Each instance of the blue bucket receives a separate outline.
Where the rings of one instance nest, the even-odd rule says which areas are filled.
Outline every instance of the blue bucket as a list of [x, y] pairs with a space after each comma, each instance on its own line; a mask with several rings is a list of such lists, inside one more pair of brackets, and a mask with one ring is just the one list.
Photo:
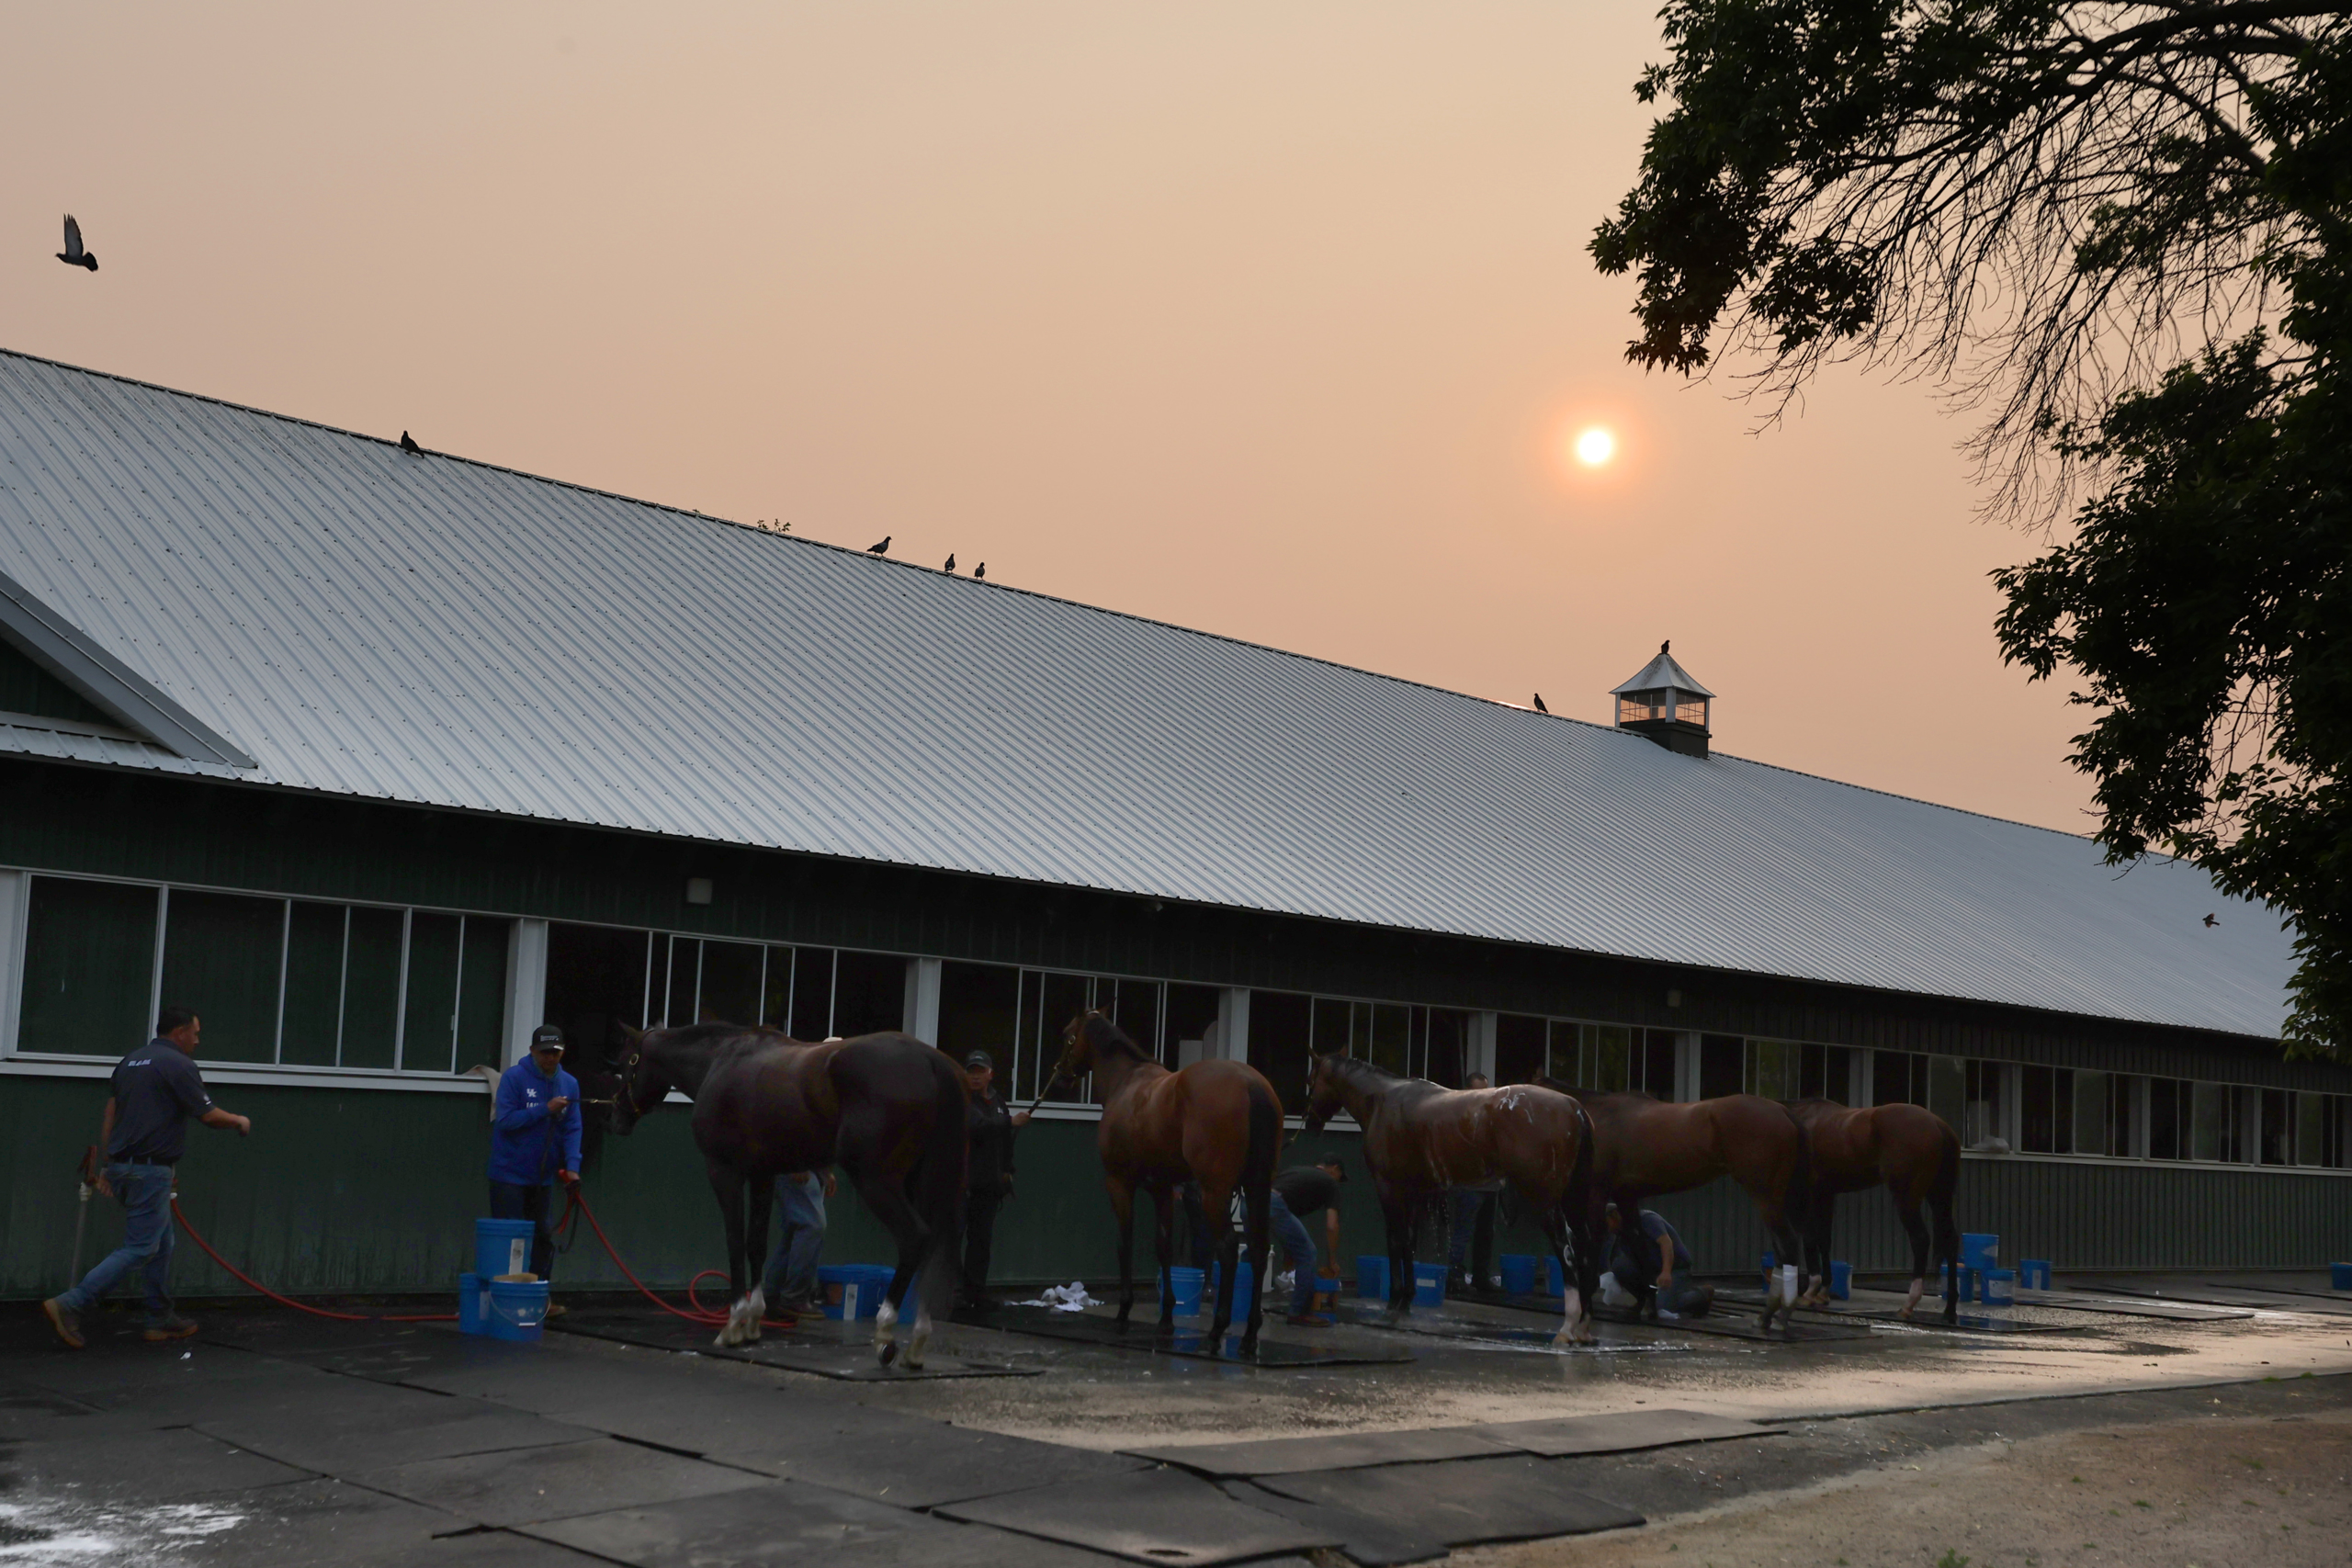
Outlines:
[[[1246, 1319], [1254, 1280], [1251, 1266], [1248, 1261], [1237, 1264], [1236, 1283], [1232, 1311], [1237, 1321]], [[1221, 1278], [1221, 1265], [1213, 1268], [1208, 1277], [1205, 1293], [1202, 1296], [1197, 1314], [1213, 1316]]]
[[826, 1318], [851, 1321], [876, 1318], [896, 1270], [888, 1267], [860, 1264], [820, 1265], [818, 1271], [820, 1292]]
[[548, 1285], [545, 1280], [514, 1281], [494, 1280], [490, 1282], [485, 1324], [489, 1336], [509, 1340], [532, 1341], [540, 1339], [548, 1301]]
[[2330, 1264], [2331, 1279], [2331, 1289], [2338, 1291], [2352, 1291], [2352, 1262], [2335, 1262]]
[[1564, 1300], [1566, 1292], [1564, 1265], [1560, 1257], [1546, 1254], [1542, 1259], [1545, 1295], [1555, 1300]]
[[1166, 1303], [1172, 1306], [1172, 1315], [1185, 1317], [1198, 1316], [1201, 1311], [1206, 1277], [1204, 1270], [1195, 1268], [1170, 1267], [1168, 1272], [1168, 1294], [1173, 1301]]
[[1852, 1267], [1849, 1262], [1833, 1260], [1830, 1265], [1829, 1294], [1833, 1300], [1850, 1300]]
[[459, 1275], [458, 1319], [459, 1333], [470, 1335], [481, 1335], [487, 1331], [484, 1317], [485, 1301], [481, 1277], [475, 1273], [469, 1272]]
[[1995, 1234], [1962, 1233], [1960, 1261], [1962, 1269], [1981, 1272], [1997, 1267], [1999, 1237]]
[[2015, 1299], [2016, 1270], [2005, 1269], [1992, 1269], [1983, 1275], [1983, 1303], [1988, 1305], [2013, 1305]]
[[1777, 1264], [1776, 1255], [1770, 1251], [1766, 1251], [1761, 1256], [1762, 1287], [1768, 1299], [1776, 1287], [1775, 1275]]
[[1418, 1306], [1431, 1308], [1441, 1307], [1444, 1304], [1447, 1270], [1445, 1264], [1416, 1263], [1414, 1267], [1415, 1276], [1414, 1303]]
[[1385, 1301], [1389, 1294], [1389, 1259], [1385, 1257], [1360, 1254], [1356, 1259], [1357, 1292], [1360, 1298]]
[[1530, 1295], [1534, 1293], [1539, 1258], [1535, 1255], [1502, 1255], [1498, 1263], [1504, 1293], [1515, 1295]]
[[2018, 1269], [2018, 1283], [2021, 1289], [2052, 1290], [2052, 1263], [2046, 1259], [2020, 1259]]
[[485, 1280], [493, 1280], [501, 1276], [531, 1272], [531, 1248], [537, 1227], [533, 1221], [479, 1218], [476, 1223], [474, 1273]]

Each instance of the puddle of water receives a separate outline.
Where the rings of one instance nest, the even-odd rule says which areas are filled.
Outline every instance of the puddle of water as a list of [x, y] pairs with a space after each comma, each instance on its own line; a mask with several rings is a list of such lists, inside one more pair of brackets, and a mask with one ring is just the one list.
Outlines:
[[22, 1504], [0, 1504], [0, 1562], [14, 1568], [79, 1568], [97, 1561], [125, 1568], [168, 1568], [178, 1560], [178, 1544], [233, 1529], [244, 1522], [246, 1515], [209, 1505], [96, 1506], [51, 1499]]

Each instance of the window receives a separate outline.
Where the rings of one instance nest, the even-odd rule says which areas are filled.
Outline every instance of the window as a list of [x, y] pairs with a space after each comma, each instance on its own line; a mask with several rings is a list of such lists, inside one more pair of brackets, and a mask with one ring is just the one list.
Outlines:
[[31, 879], [20, 1052], [118, 1056], [148, 1037], [156, 1002], [187, 1004], [203, 1021], [202, 1059], [228, 1063], [376, 1068], [447, 1074], [501, 1057], [510, 921], [504, 919], [37, 875]]
[[1496, 1083], [1504, 1084], [1532, 1082], [1546, 1074], [1549, 1027], [1546, 1020], [1537, 1017], [1505, 1013], [1497, 1015], [1496, 1062]]
[[1256, 989], [1250, 996], [1248, 1040], [1249, 1060], [1276, 1089], [1289, 1116], [1304, 1114], [1310, 1060], [1312, 998], [1299, 994]]
[[152, 978], [157, 956], [160, 888], [35, 875], [30, 881], [17, 1050], [112, 1058], [125, 1055], [150, 1038], [154, 1021]]
[[1746, 1043], [1744, 1091], [1776, 1100], [1797, 1099], [1801, 1081], [1802, 1053], [1799, 1046], [1792, 1043], [1751, 1039]]
[[2284, 1166], [2295, 1164], [2295, 1097], [2290, 1090], [2258, 1090], [2258, 1159], [2261, 1164]]
[[2115, 1137], [2114, 1091], [2122, 1086], [2120, 1078], [2105, 1072], [2079, 1069], [2072, 1071], [2072, 1152], [2086, 1155], [2109, 1155], [2128, 1153], [2128, 1146], [2120, 1146]]
[[1701, 1040], [1699, 1098], [1702, 1100], [1720, 1098], [1745, 1091], [1745, 1043], [1738, 1036], [1703, 1035]]
[[2229, 1162], [2236, 1157], [2233, 1107], [2228, 1086], [2197, 1081], [2189, 1086], [2191, 1151], [2188, 1157], [2199, 1161]]
[[2189, 1158], [2187, 1134], [2189, 1084], [2177, 1079], [2153, 1078], [2149, 1085], [2149, 1123], [2148, 1154], [2150, 1158], [2177, 1160]]
[[1872, 1053], [1872, 1104], [1881, 1105], [1910, 1103], [1925, 1105], [1926, 1094], [1926, 1057], [1920, 1054], [1877, 1050]]

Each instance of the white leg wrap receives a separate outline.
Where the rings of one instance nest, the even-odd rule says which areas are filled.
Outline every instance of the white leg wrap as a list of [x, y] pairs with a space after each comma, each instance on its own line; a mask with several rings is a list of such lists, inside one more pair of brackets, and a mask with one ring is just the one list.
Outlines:
[[1925, 1278], [1915, 1278], [1911, 1282], [1905, 1303], [1902, 1310], [1902, 1316], [1905, 1319], [1912, 1317], [1925, 1289]]

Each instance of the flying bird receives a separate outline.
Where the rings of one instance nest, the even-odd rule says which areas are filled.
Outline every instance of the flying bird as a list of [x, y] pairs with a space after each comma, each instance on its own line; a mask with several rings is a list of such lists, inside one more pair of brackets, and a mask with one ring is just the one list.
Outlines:
[[886, 536], [881, 541], [867, 547], [866, 553], [875, 554], [878, 556], [886, 555], [891, 541], [891, 536]]
[[1533, 694], [1533, 704], [1535, 710], [1541, 713], [1548, 714], [1549, 711], [1539, 693]]
[[401, 451], [413, 455], [422, 455], [424, 450], [413, 439], [412, 435], [404, 430], [399, 443]]
[[64, 250], [57, 254], [57, 258], [65, 264], [84, 267], [94, 274], [99, 268], [94, 254], [85, 251], [82, 233], [77, 220], [69, 213], [63, 220]]
[[2215, 914], [2210, 912], [2203, 918], [2202, 924], [2208, 928], [2216, 927], [2219, 923]]
[[956, 570], [956, 556], [951, 552], [942, 570], [951, 573]]
[[974, 576], [976, 581], [985, 580], [986, 564], [983, 560], [975, 570]]

